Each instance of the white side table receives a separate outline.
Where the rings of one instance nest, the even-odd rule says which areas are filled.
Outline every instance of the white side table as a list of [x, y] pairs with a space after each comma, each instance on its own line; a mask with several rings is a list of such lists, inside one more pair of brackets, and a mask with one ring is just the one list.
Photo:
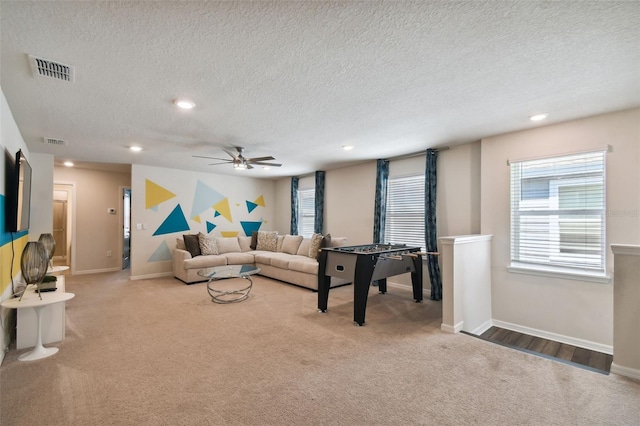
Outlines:
[[19, 356], [19, 361], [30, 361], [45, 358], [58, 352], [58, 348], [53, 347], [49, 348], [44, 347], [42, 343], [42, 309], [47, 306], [68, 301], [75, 296], [73, 293], [59, 292], [46, 292], [42, 293], [42, 299], [38, 298], [38, 293], [34, 292], [35, 286], [31, 285], [27, 289], [25, 294], [22, 299], [16, 298], [7, 299], [1, 303], [2, 307], [13, 309], [33, 308], [36, 314], [37, 320], [37, 334], [35, 346], [33, 350]]

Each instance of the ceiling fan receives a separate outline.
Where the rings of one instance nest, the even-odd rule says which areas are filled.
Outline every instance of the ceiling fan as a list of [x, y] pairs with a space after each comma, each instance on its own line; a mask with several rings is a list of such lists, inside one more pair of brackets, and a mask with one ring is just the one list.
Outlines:
[[243, 155], [244, 147], [234, 147], [237, 152], [237, 154], [228, 149], [222, 149], [231, 157], [230, 159], [195, 155], [193, 157], [218, 160], [221, 162], [212, 163], [208, 165], [232, 164], [235, 169], [252, 169], [253, 165], [257, 165], [279, 167], [283, 164], [275, 163], [268, 163], [265, 161], [275, 160], [275, 158], [271, 156], [258, 157], [252, 158], [245, 158]]

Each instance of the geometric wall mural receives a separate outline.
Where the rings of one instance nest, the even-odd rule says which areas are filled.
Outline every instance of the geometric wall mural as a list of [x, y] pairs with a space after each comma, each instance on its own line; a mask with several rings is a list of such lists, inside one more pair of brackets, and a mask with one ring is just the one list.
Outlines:
[[259, 206], [265, 207], [264, 197], [262, 195], [252, 202], [248, 200], [246, 200], [246, 204], [248, 212], [250, 213], [256, 208]]
[[186, 231], [190, 229], [186, 219], [183, 213], [181, 206], [177, 205], [174, 209], [153, 234], [153, 236], [172, 233]]
[[193, 219], [220, 202], [225, 198], [223, 195], [201, 181], [199, 179], [196, 185], [191, 212], [189, 217]]
[[159, 185], [145, 178], [145, 208], [148, 209], [156, 207], [155, 211], [157, 211], [157, 206], [163, 202], [175, 197], [176, 195]]
[[214, 229], [216, 228], [216, 224], [214, 224], [208, 221], [206, 221], [207, 233], [209, 233]]
[[162, 242], [152, 255], [146, 262], [155, 262], [171, 260], [172, 256], [171, 252], [166, 241], [162, 241]]
[[228, 198], [225, 198], [220, 201], [212, 206], [219, 215], [221, 215], [226, 218], [229, 222], [233, 223], [230, 206], [229, 207], [229, 202]]
[[261, 221], [241, 221], [240, 223], [243, 229], [246, 236], [251, 236], [254, 231], [258, 231], [261, 226], [264, 223]]
[[228, 238], [231, 237], [235, 237], [240, 233], [237, 231], [221, 231], [221, 236], [224, 237]]

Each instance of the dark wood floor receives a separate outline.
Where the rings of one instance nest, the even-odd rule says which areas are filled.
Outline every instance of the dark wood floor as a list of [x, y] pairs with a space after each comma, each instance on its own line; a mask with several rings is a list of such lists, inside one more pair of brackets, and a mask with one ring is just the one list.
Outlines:
[[480, 338], [514, 348], [536, 353], [550, 358], [554, 358], [565, 362], [569, 362], [608, 374], [612, 361], [612, 355], [586, 349], [566, 344], [540, 338], [525, 334], [496, 327], [492, 327], [479, 336]]

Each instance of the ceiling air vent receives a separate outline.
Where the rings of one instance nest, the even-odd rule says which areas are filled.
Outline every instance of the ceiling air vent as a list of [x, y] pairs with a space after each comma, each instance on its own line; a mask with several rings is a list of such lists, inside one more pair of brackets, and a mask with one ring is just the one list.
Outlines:
[[60, 139], [48, 138], [43, 138], [43, 143], [50, 145], [62, 146], [66, 146], [68, 142]]
[[29, 60], [34, 76], [47, 77], [70, 82], [74, 82], [74, 67], [49, 60], [35, 57], [29, 54]]

